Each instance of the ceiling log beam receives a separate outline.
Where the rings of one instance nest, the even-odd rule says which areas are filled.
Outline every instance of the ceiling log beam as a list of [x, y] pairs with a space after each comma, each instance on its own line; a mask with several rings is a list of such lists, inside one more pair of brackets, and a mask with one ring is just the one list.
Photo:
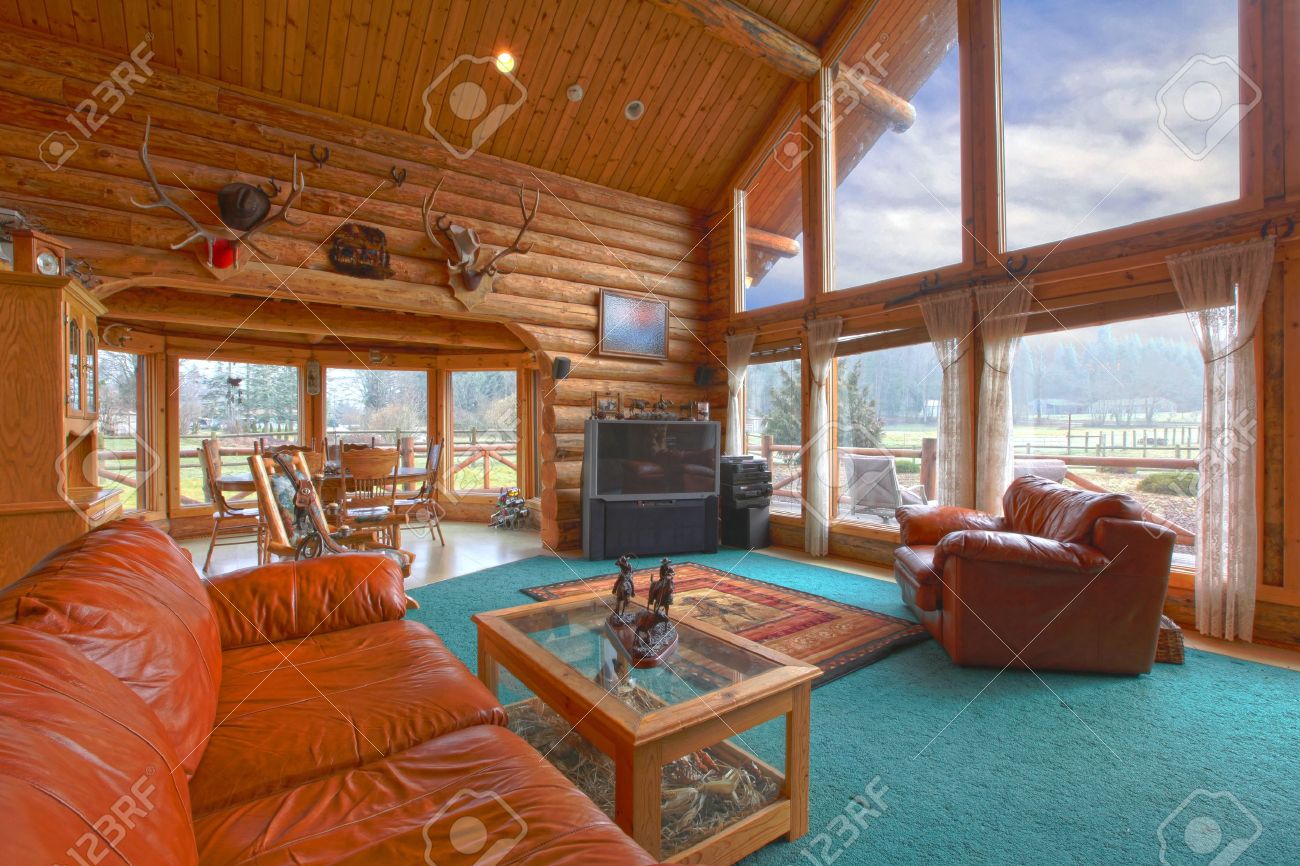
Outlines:
[[816, 48], [788, 31], [733, 0], [647, 0], [654, 5], [699, 25], [712, 36], [753, 56], [780, 72], [797, 80], [806, 80], [817, 74], [821, 66], [821, 59]]

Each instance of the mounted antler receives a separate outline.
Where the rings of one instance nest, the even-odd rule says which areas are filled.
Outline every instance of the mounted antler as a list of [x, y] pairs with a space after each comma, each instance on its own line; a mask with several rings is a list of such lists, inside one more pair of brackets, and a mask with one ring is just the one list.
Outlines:
[[508, 255], [528, 252], [532, 246], [520, 244], [537, 213], [540, 203], [540, 190], [536, 194], [536, 198], [530, 211], [526, 204], [525, 188], [520, 187], [519, 200], [523, 222], [514, 241], [507, 247], [498, 251], [481, 268], [476, 265], [482, 249], [482, 245], [474, 229], [453, 223], [445, 212], [432, 217], [433, 203], [443, 183], [441, 178], [431, 193], [424, 199], [422, 210], [424, 229], [431, 242], [446, 255], [453, 293], [468, 309], [482, 300], [491, 292], [498, 263]]
[[205, 241], [207, 248], [207, 259], [210, 267], [213, 263], [214, 244], [218, 238], [214, 233], [201, 225], [186, 211], [172, 200], [159, 182], [151, 164], [148, 149], [152, 118], [147, 118], [144, 139], [139, 152], [141, 162], [158, 199], [156, 202], [141, 203], [132, 198], [132, 203], [139, 208], [147, 210], [166, 208], [181, 216], [195, 230], [186, 238], [170, 247], [174, 250], [179, 250], [200, 239]]
[[540, 203], [540, 190], [535, 191], [535, 202], [530, 212], [525, 203], [525, 190], [522, 186], [519, 191], [519, 202], [524, 221], [514, 241], [507, 247], [496, 253], [482, 270], [495, 276], [497, 263], [506, 256], [517, 253], [526, 253], [530, 251], [532, 245], [520, 246], [520, 243], [533, 220], [536, 216]]
[[[158, 201], [142, 203], [132, 199], [133, 204], [145, 210], [166, 208], [180, 215], [194, 230], [190, 236], [170, 248], [178, 250], [200, 239], [205, 241], [207, 248], [207, 263], [210, 268], [228, 269], [236, 260], [232, 254], [240, 243], [245, 244], [260, 257], [274, 260], [274, 256], [259, 248], [250, 238], [274, 223], [283, 222], [292, 225], [302, 225], [288, 218], [289, 211], [305, 188], [305, 176], [299, 171], [297, 154], [293, 159], [291, 190], [278, 212], [268, 216], [270, 199], [279, 195], [281, 187], [274, 177], [269, 179], [270, 194], [260, 187], [241, 182], [225, 185], [218, 195], [222, 226], [233, 235], [233, 239], [223, 238], [200, 224], [185, 210], [173, 201], [160, 183], [151, 164], [148, 147], [151, 128], [151, 118], [147, 118], [144, 138], [140, 150], [140, 158]], [[214, 260], [218, 244], [222, 245], [224, 260], [219, 267]]]
[[[297, 153], [293, 157], [292, 185], [289, 195], [276, 213], [263, 219], [253, 226], [238, 236], [235, 242], [245, 244], [262, 258], [275, 259], [273, 255], [267, 253], [251, 241], [252, 236], [260, 232], [270, 225], [280, 222], [295, 226], [304, 224], [305, 222], [294, 222], [288, 218], [289, 211], [305, 188], [305, 175], [299, 171]], [[273, 178], [271, 181], [278, 195], [280, 188]]]

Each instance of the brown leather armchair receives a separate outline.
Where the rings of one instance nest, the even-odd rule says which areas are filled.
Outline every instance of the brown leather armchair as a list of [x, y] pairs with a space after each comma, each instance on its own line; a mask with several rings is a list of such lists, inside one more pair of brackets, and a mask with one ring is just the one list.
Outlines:
[[1130, 495], [1090, 493], [1033, 476], [1016, 479], [1004, 494], [1002, 518], [969, 509], [943, 506], [903, 506], [896, 510], [903, 546], [896, 551], [895, 574], [905, 601], [958, 665], [1084, 671], [1130, 674], [1148, 673], [1153, 665], [1175, 537], [1170, 530], [1141, 520], [1142, 508]]

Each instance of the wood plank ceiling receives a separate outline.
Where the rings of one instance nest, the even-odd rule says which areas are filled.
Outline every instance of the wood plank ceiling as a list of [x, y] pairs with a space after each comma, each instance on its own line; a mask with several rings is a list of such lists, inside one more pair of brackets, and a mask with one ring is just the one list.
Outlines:
[[[193, 75], [429, 137], [425, 118], [456, 147], [465, 147], [491, 111], [463, 120], [473, 106], [451, 94], [465, 79], [480, 83], [490, 106], [521, 103], [480, 146], [483, 152], [651, 198], [697, 208], [708, 208], [769, 122], [794, 80], [764, 61], [710, 34], [698, 23], [646, 0], [252, 0], [239, 3], [209, 0], [0, 0], [0, 20], [68, 41], [124, 54], [151, 33], [156, 63]], [[747, 8], [814, 46], [830, 29], [846, 0], [746, 0]], [[518, 58], [512, 81], [486, 64], [456, 64], [459, 56], [487, 57], [505, 51]], [[645, 103], [645, 116], [634, 122], [624, 118], [624, 108], [631, 99]], [[565, 90], [575, 82], [586, 90], [582, 101], [569, 101]]]

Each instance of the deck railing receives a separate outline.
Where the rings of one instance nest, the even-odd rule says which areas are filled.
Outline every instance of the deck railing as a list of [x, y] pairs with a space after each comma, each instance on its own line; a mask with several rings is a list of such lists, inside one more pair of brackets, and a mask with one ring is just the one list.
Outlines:
[[[1113, 492], [1094, 481], [1075, 472], [1074, 468], [1109, 468], [1133, 470], [1197, 471], [1198, 460], [1182, 456], [1128, 456], [1060, 453], [1050, 446], [1037, 446], [1033, 449], [1016, 450], [1016, 458], [1059, 460], [1067, 466], [1066, 480], [1078, 487], [1095, 492]], [[776, 510], [798, 510], [802, 483], [801, 468], [794, 462], [805, 446], [776, 444], [770, 435], [755, 436], [750, 433], [747, 437], [747, 451], [766, 460], [771, 468], [773, 477], [773, 505]], [[894, 448], [838, 447], [838, 454], [891, 456], [897, 459], [919, 461], [919, 482], [931, 500], [935, 495], [935, 467], [937, 455], [937, 439], [923, 438], [920, 448]], [[1144, 518], [1150, 522], [1165, 526], [1175, 532], [1177, 545], [1195, 545], [1195, 532], [1144, 507]], [[1172, 445], [1146, 445], [1146, 451], [1173, 451], [1180, 454], [1192, 451], [1190, 443], [1180, 443]], [[842, 484], [839, 502], [844, 507], [852, 504]], [[1094, 437], [1101, 451], [1107, 449], [1101, 437]]]
[[[518, 484], [518, 443], [500, 439], [514, 434], [514, 430], [490, 430], [472, 428], [455, 431], [452, 449], [452, 471], [458, 492], [494, 492], [500, 487]], [[202, 469], [198, 442], [212, 437], [221, 441], [222, 470], [232, 473], [247, 472], [247, 457], [255, 453], [254, 441], [294, 441], [299, 437], [297, 431], [283, 431], [272, 434], [227, 433], [182, 435], [179, 453], [179, 468], [182, 478], [201, 478]], [[329, 437], [332, 442], [341, 436], [346, 441], [371, 441], [378, 446], [398, 447], [402, 466], [421, 466], [427, 452], [428, 443], [407, 435], [395, 436], [395, 430], [371, 430], [330, 431]], [[140, 480], [136, 471], [137, 450], [104, 449], [99, 452], [99, 475], [104, 480], [132, 490], [138, 489]], [[206, 501], [186, 494], [183, 485], [181, 499], [184, 506], [202, 506]]]

